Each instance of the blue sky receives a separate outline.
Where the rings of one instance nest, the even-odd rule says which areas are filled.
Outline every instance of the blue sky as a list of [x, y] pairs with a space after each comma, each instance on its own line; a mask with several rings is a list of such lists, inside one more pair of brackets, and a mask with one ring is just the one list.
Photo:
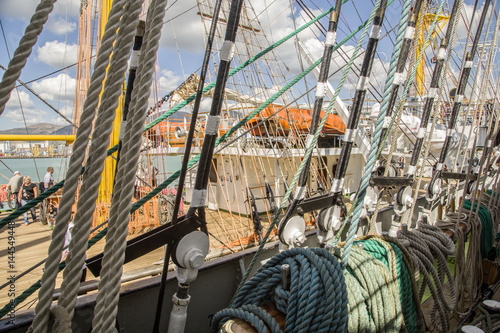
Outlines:
[[[76, 80], [76, 66], [60, 71], [64, 67], [73, 65], [76, 61], [77, 47], [78, 18], [81, 0], [58, 0], [52, 13], [21, 77], [34, 90], [62, 113], [71, 118]], [[169, 1], [161, 42], [160, 52], [158, 56], [156, 77], [153, 95], [160, 97], [174, 89], [188, 76], [199, 69], [204, 50], [205, 25], [201, 21], [195, 1], [186, 1]], [[23, 87], [14, 91], [5, 111], [0, 117], [0, 130], [42, 122], [54, 123], [62, 125], [68, 124]], [[6, 67], [23, 34], [25, 28], [39, 0], [22, 0], [22, 7], [19, 0], [0, 0], [0, 18], [3, 30], [0, 39], [0, 65]], [[294, 27], [305, 22], [305, 12], [296, 5], [289, 10], [290, 0], [263, 0], [251, 2], [269, 41], [275, 41], [292, 31]], [[361, 23], [361, 19], [367, 18], [372, 8], [372, 1], [356, 1], [354, 7], [351, 2], [344, 5], [338, 40]], [[381, 86], [385, 77], [385, 72], [392, 50], [391, 41], [381, 43], [372, 76], [374, 84]], [[290, 78], [299, 72], [300, 66], [292, 41], [278, 51], [281, 61], [287, 65], [286, 75]], [[315, 29], [302, 32], [299, 37], [315, 58], [319, 57], [323, 51], [321, 42], [324, 38]], [[397, 0], [387, 11], [387, 21], [394, 26], [399, 18], [401, 1]], [[317, 14], [331, 6], [332, 1], [304, 1], [313, 13]], [[346, 83], [350, 89], [343, 93], [343, 98], [352, 97], [355, 77]], [[343, 49], [348, 53], [352, 51], [355, 41], [351, 41]], [[314, 78], [309, 77], [309, 85], [314, 86]], [[466, 10], [472, 11], [472, 6], [466, 6]], [[340, 62], [332, 67], [343, 65]]]

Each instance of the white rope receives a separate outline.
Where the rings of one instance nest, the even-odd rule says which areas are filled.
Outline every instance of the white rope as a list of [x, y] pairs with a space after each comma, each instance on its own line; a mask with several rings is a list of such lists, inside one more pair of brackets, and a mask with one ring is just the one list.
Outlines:
[[140, 13], [140, 5], [135, 1], [125, 2], [123, 9], [123, 14], [118, 31], [119, 35], [115, 43], [109, 70], [109, 75], [105, 82], [105, 86], [94, 129], [92, 143], [89, 152], [87, 167], [81, 188], [73, 231], [73, 236], [69, 246], [69, 253], [67, 261], [67, 266], [64, 272], [59, 303], [67, 309], [71, 318], [73, 313], [79, 284], [81, 268], [84, 263], [90, 229], [98, 195], [98, 188], [101, 180], [108, 147], [118, 104], [119, 96], [122, 91], [123, 78], [127, 70], [127, 64], [130, 54], [130, 49]]
[[116, 32], [119, 26], [123, 8], [124, 0], [116, 0], [111, 10], [95, 65], [87, 95], [83, 108], [80, 125], [78, 129], [75, 142], [73, 146], [73, 154], [71, 155], [65, 185], [54, 228], [48, 256], [42, 278], [43, 283], [38, 294], [39, 300], [35, 310], [37, 314], [30, 329], [36, 332], [46, 332], [49, 315], [49, 310], [55, 285], [55, 279], [57, 274], [68, 223], [71, 216], [84, 158], [86, 154], [88, 139], [92, 130], [96, 111], [102, 89], [107, 67], [109, 66], [109, 57], [113, 50], [113, 45], [116, 39]]
[[120, 281], [125, 256], [126, 240], [127, 233], [135, 181], [134, 176], [136, 172], [140, 149], [143, 124], [147, 114], [147, 100], [150, 94], [151, 86], [161, 31], [163, 19], [167, 2], [162, 0], [156, 0], [150, 5], [146, 27], [144, 41], [131, 102], [130, 111], [131, 118], [127, 121], [116, 181], [115, 190], [110, 213], [109, 225], [109, 231], [104, 252], [102, 273], [99, 285], [99, 292], [93, 322], [93, 332], [114, 332], [115, 322], [119, 297]]

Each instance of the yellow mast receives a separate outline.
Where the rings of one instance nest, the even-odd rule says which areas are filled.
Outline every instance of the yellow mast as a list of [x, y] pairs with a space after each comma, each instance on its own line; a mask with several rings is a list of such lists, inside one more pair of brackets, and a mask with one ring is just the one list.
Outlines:
[[[116, 167], [116, 159], [117, 155], [115, 152], [112, 156], [108, 156], [105, 161], [101, 184], [100, 183], [98, 198], [98, 202], [107, 203], [111, 202], [111, 197], [113, 186]], [[124, 93], [119, 98], [116, 114], [111, 135], [109, 148], [116, 146], [119, 142], [119, 137], [123, 106], [124, 102]], [[100, 41], [104, 33], [105, 26], [108, 20], [109, 13], [112, 5], [112, 0], [101, 0], [100, 6], [99, 35], [99, 41]], [[123, 93], [125, 90], [125, 82], [122, 86]]]

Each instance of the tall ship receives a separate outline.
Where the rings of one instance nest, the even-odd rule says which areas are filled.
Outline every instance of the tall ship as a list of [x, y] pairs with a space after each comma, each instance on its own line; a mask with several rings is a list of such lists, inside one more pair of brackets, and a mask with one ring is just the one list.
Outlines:
[[[500, 332], [499, 208], [500, 135], [497, 57], [500, 20], [497, 1], [338, 0], [334, 2], [292, 1], [199, 0], [195, 2], [104, 0], [80, 2], [79, 41], [73, 132], [65, 177], [22, 207], [2, 216], [0, 223], [6, 244], [7, 280], [0, 288], [8, 294], [0, 314], [0, 332], [402, 332]], [[37, 205], [52, 228], [50, 244], [36, 265], [24, 273], [13, 273], [23, 245], [15, 243], [18, 218]], [[44, 26], [57, 3], [53, 0], [41, 0], [0, 82], [0, 118]], [[164, 44], [168, 42], [186, 68], [180, 83], [174, 83], [175, 67], [159, 70]], [[189, 29], [200, 29], [205, 54], [196, 60], [179, 49], [196, 44], [182, 39]], [[161, 253], [161, 261], [152, 266], [144, 257], [152, 253]], [[25, 292], [17, 289], [23, 278], [34, 282]], [[126, 269], [130, 263], [143, 263], [133, 274]], [[91, 29], [98, 24], [96, 43]]]

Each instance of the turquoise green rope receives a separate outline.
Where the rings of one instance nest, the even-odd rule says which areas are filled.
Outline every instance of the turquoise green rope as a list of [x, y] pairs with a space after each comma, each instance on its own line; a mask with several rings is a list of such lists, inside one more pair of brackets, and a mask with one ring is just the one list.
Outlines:
[[[395, 244], [388, 242], [388, 243], [392, 248], [396, 256], [396, 268], [398, 279], [398, 284], [401, 304], [406, 328], [409, 333], [414, 333], [418, 332], [418, 326], [417, 307], [414, 301], [411, 278], [410, 273], [404, 262], [403, 254], [400, 248]], [[373, 257], [379, 260], [390, 270], [392, 269], [391, 265], [388, 259], [389, 254], [385, 248], [380, 244], [378, 240], [372, 239], [356, 241], [355, 240], [354, 245], [362, 244], [364, 250], [370, 254]]]
[[478, 214], [481, 222], [481, 254], [483, 258], [487, 258], [489, 253], [493, 246], [494, 241], [493, 226], [493, 221], [490, 213], [487, 208], [483, 206], [476, 203], [472, 206], [471, 200], [465, 200], [462, 207]]

